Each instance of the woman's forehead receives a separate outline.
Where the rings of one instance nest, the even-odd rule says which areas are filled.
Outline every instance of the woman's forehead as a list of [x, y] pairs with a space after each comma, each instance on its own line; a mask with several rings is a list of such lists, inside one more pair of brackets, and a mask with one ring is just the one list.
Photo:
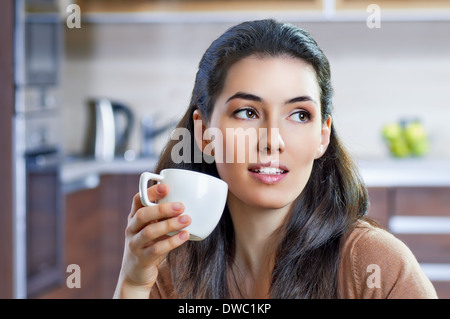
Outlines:
[[313, 67], [302, 59], [284, 56], [266, 57], [262, 57], [253, 55], [242, 59], [233, 64], [228, 71], [225, 80], [221, 96], [224, 98], [228, 95], [233, 95], [237, 92], [242, 92], [249, 93], [262, 98], [268, 98], [291, 99], [298, 96], [309, 96], [319, 104], [320, 100], [319, 87], [315, 71]]

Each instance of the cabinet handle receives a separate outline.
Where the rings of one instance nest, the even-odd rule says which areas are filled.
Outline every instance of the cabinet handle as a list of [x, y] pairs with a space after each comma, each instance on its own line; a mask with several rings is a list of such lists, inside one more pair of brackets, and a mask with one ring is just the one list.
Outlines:
[[389, 230], [396, 234], [450, 234], [450, 217], [443, 217], [415, 216], [393, 216], [389, 222]]
[[100, 183], [100, 178], [98, 174], [89, 174], [87, 175], [72, 181], [71, 182], [67, 182], [63, 184], [63, 194], [67, 194], [87, 189], [93, 189], [97, 187]]
[[426, 263], [420, 263], [420, 265], [422, 269], [427, 276], [431, 281], [450, 281], [450, 264], [446, 264]]

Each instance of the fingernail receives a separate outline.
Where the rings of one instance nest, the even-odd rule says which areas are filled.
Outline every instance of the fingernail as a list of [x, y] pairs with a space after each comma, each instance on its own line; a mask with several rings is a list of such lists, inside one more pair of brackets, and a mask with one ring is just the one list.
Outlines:
[[165, 192], [166, 188], [164, 184], [158, 184], [157, 187], [157, 192], [162, 194], [163, 193]]
[[185, 231], [179, 233], [179, 237], [182, 241], [186, 241], [189, 237], [189, 233]]
[[179, 217], [178, 220], [179, 223], [184, 224], [188, 223], [190, 219], [189, 216], [185, 215], [183, 215]]
[[175, 211], [179, 211], [183, 209], [183, 205], [180, 203], [173, 203], [172, 205], [172, 209]]

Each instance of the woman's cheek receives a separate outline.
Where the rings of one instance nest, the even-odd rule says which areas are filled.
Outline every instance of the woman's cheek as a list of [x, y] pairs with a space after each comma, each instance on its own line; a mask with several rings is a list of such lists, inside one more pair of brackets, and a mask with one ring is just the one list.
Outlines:
[[219, 163], [229, 163], [230, 161], [230, 154], [232, 154], [232, 150], [230, 148], [229, 144], [227, 144], [225, 131], [224, 133], [223, 131], [222, 139], [217, 141], [218, 156], [216, 157], [216, 161], [219, 161]]
[[257, 140], [258, 138], [256, 134], [251, 134], [251, 128], [249, 133], [248, 129], [244, 131], [242, 129], [227, 128], [225, 132], [222, 135], [221, 139], [217, 139], [214, 145], [216, 163], [227, 163], [231, 164], [236, 163], [253, 163], [257, 162]]

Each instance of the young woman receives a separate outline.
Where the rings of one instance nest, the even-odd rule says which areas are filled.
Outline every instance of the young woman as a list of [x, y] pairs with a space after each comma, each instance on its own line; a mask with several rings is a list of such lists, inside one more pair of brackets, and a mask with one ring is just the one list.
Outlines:
[[[435, 290], [410, 251], [403, 243], [365, 218], [369, 203], [366, 189], [353, 163], [338, 138], [332, 120], [332, 90], [328, 60], [316, 43], [306, 32], [292, 25], [269, 20], [244, 22], [231, 28], [211, 44], [200, 62], [190, 105], [178, 127], [188, 129], [192, 136], [184, 147], [197, 148], [206, 154], [201, 162], [194, 159], [195, 149], [191, 153], [191, 158], [180, 163], [172, 158], [172, 149], [179, 141], [170, 141], [160, 159], [156, 171], [174, 167], [203, 172], [223, 179], [229, 186], [227, 204], [219, 224], [209, 237], [199, 242], [187, 241], [189, 235], [185, 230], [171, 237], [164, 234], [182, 229], [190, 223], [190, 216], [180, 215], [183, 211], [183, 203], [167, 203], [144, 208], [137, 194], [134, 198], [128, 222], [124, 255], [115, 296], [121, 298], [153, 297], [158, 298], [436, 298]], [[162, 184], [151, 186], [148, 191], [151, 200], [162, 199], [171, 190]], [[257, 133], [257, 139], [249, 139], [243, 148], [236, 149], [235, 139], [250, 129]], [[222, 140], [208, 140], [207, 128], [221, 129]], [[238, 152], [245, 153], [245, 161], [237, 160]], [[236, 135], [227, 135], [225, 130], [232, 130]], [[215, 161], [204, 160], [212, 156]]]

